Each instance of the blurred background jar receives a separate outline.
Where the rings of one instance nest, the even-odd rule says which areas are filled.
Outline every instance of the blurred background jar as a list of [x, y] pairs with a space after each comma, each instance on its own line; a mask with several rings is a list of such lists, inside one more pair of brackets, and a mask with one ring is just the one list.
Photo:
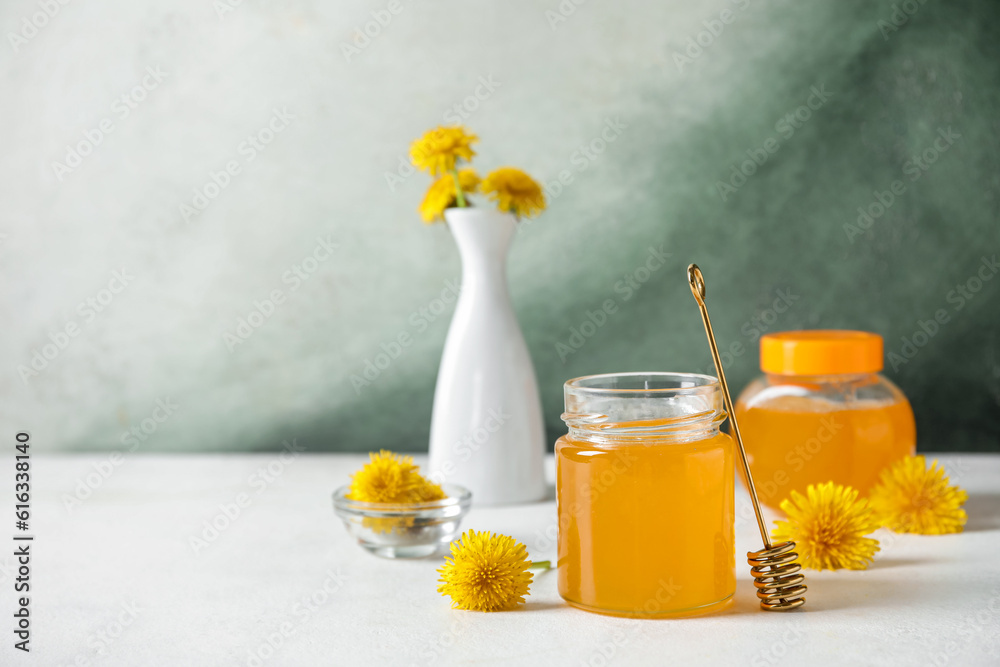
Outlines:
[[916, 431], [912, 408], [902, 391], [879, 373], [883, 367], [883, 341], [880, 335], [865, 332], [836, 330], [806, 330], [763, 335], [760, 342], [760, 367], [764, 374], [750, 383], [738, 398], [735, 408], [760, 499], [774, 509], [794, 490], [804, 493], [808, 485], [832, 481], [858, 489], [863, 497], [876, 483], [881, 472], [893, 462], [915, 452]]

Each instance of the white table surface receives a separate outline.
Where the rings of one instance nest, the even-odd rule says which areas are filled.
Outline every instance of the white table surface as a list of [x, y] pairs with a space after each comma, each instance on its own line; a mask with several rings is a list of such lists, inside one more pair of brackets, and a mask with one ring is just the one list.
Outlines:
[[[11, 632], [13, 548], [0, 551], [0, 610], [6, 619], [0, 665], [418, 665], [443, 664], [638, 665], [701, 664], [738, 665], [1000, 665], [1000, 455], [941, 456], [956, 481], [969, 490], [969, 524], [964, 535], [929, 537], [878, 533], [883, 548], [869, 571], [808, 573], [808, 605], [800, 612], [777, 614], [758, 611], [743, 553], [760, 547], [746, 497], [738, 494], [736, 538], [738, 585], [734, 607], [724, 614], [671, 621], [609, 618], [569, 608], [558, 597], [555, 572], [537, 574], [528, 603], [516, 612], [486, 614], [453, 610], [436, 591], [438, 560], [390, 561], [371, 556], [351, 541], [332, 511], [330, 495], [365, 458], [361, 455], [300, 455], [279, 467], [275, 454], [178, 456], [131, 454], [85, 500], [68, 511], [64, 501], [106, 455], [33, 456], [32, 654], [15, 651]], [[533, 559], [554, 558], [555, 502], [504, 508], [473, 508], [463, 527], [499, 531], [525, 542]], [[196, 555], [189, 542], [220, 509], [244, 492], [251, 501], [229, 527]], [[270, 483], [251, 476], [269, 465], [283, 469]], [[13, 472], [0, 481], [0, 497], [10, 500]], [[12, 515], [6, 538], [14, 534]]]

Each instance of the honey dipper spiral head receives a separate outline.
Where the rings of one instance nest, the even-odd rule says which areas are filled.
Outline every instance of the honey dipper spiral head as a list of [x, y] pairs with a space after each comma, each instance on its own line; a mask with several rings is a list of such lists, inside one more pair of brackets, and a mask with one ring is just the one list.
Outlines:
[[801, 567], [796, 561], [799, 555], [794, 552], [795, 542], [786, 541], [758, 551], [748, 553], [748, 558], [761, 608], [768, 611], [788, 611], [802, 606], [805, 602], [804, 594], [807, 589], [804, 583], [804, 577], [801, 573]]

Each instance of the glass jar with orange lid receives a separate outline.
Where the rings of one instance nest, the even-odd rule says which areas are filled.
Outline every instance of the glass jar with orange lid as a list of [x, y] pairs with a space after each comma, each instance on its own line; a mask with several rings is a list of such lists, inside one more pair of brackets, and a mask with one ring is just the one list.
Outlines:
[[558, 582], [560, 595], [573, 606], [605, 614], [644, 617], [674, 617], [706, 613], [727, 607], [735, 590], [734, 525], [734, 448], [730, 437], [718, 429], [726, 417], [720, 385], [714, 376], [672, 373], [625, 373], [578, 378], [565, 383], [565, 421], [570, 431], [556, 442], [558, 537]]
[[883, 344], [881, 336], [868, 332], [835, 330], [809, 330], [766, 334], [760, 340], [760, 366], [764, 375], [750, 383], [736, 401], [735, 409], [760, 500], [775, 509], [794, 490], [804, 493], [808, 485], [831, 481], [856, 488], [863, 497], [876, 483], [881, 472], [892, 463], [915, 452], [915, 422], [910, 404], [898, 387], [878, 373], [883, 369]]

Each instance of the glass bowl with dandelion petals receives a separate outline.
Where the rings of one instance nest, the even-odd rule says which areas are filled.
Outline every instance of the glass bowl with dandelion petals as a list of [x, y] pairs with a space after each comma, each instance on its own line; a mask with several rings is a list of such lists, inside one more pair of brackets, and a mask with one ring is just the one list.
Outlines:
[[459, 537], [461, 521], [470, 508], [472, 496], [470, 491], [460, 486], [446, 484], [441, 486], [446, 495], [445, 499], [411, 504], [361, 502], [347, 498], [350, 487], [346, 485], [336, 490], [333, 496], [334, 510], [343, 522], [348, 532], [364, 548], [375, 555], [386, 558], [421, 558], [445, 552], [449, 544]]

